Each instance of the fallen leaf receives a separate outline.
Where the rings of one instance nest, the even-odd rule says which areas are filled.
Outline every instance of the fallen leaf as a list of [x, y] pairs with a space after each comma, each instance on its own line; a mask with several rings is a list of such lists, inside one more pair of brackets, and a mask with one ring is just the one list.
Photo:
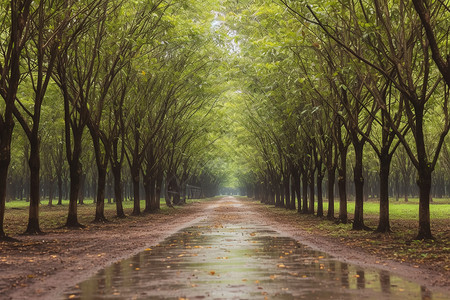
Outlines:
[[211, 275], [215, 275], [215, 271], [210, 271], [209, 274]]

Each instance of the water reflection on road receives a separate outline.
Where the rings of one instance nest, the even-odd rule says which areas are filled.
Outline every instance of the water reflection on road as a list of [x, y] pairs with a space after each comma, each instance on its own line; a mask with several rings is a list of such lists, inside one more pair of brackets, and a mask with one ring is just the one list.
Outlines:
[[90, 279], [79, 284], [64, 295], [64, 299], [300, 299], [448, 299], [448, 295], [434, 294], [417, 284], [404, 280], [385, 271], [362, 268], [334, 260], [325, 254], [313, 250], [288, 237], [284, 237], [265, 226], [234, 223], [219, 223], [211, 224], [206, 221], [185, 229], [167, 239], [162, 243], [126, 260], [120, 261], [101, 271]]

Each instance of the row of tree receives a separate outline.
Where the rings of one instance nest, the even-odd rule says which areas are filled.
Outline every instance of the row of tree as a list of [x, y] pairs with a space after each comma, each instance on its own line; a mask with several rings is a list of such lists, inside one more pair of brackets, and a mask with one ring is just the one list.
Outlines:
[[[210, 26], [215, 15], [203, 9], [207, 2], [154, 0], [148, 1], [95, 0], [83, 1], [49, 1], [13, 0], [0, 2], [0, 93], [4, 101], [0, 105], [0, 238], [6, 238], [3, 225], [8, 182], [29, 180], [29, 217], [26, 234], [40, 233], [39, 218], [39, 206], [41, 198], [41, 170], [57, 184], [61, 195], [65, 171], [70, 183], [69, 207], [66, 226], [75, 227], [80, 226], [77, 216], [77, 203], [86, 170], [95, 168], [96, 196], [95, 222], [105, 221], [104, 209], [105, 189], [108, 174], [113, 174], [114, 196], [118, 217], [125, 216], [122, 204], [123, 196], [123, 174], [127, 174], [133, 184], [134, 214], [141, 213], [139, 187], [143, 182], [145, 194], [145, 211], [150, 212], [159, 209], [161, 189], [165, 180], [168, 205], [179, 202], [187, 182], [204, 183], [217, 191], [221, 178], [215, 169], [213, 142], [220, 128], [212, 120], [220, 92], [217, 87], [219, 70], [220, 40]], [[130, 168], [124, 171], [126, 162]]]
[[[327, 177], [328, 217], [334, 218], [334, 187], [337, 179], [340, 206], [339, 222], [347, 223], [347, 187], [348, 165], [352, 165], [355, 202], [353, 229], [358, 230], [366, 229], [363, 216], [365, 179], [364, 165], [372, 154], [378, 161], [380, 212], [378, 232], [389, 232], [389, 192], [391, 167], [394, 155], [402, 157], [401, 165], [411, 164], [416, 171], [419, 194], [419, 222], [417, 239], [432, 239], [429, 207], [433, 173], [437, 167], [445, 174], [448, 170], [448, 147], [446, 137], [450, 127], [448, 107], [450, 79], [449, 43], [450, 11], [447, 1], [389, 1], [385, 0], [363, 1], [293, 1], [281, 0], [277, 2], [259, 1], [231, 1], [237, 5], [226, 15], [227, 24], [232, 31], [237, 58], [234, 63], [247, 83], [236, 90], [235, 98], [241, 98], [247, 112], [241, 123], [249, 132], [240, 134], [243, 143], [249, 145], [243, 152], [247, 169], [240, 174], [241, 184], [254, 190], [255, 195], [265, 202], [294, 209], [297, 197], [299, 212], [314, 213], [315, 194], [318, 202], [317, 216], [324, 215], [322, 189], [323, 179]], [[439, 160], [442, 151], [445, 157]]]

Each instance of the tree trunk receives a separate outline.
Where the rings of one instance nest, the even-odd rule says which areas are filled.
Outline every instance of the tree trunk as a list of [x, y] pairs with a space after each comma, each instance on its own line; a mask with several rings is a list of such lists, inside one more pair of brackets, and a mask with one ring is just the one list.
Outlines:
[[162, 189], [163, 179], [164, 177], [163, 172], [158, 172], [158, 174], [156, 180], [156, 185], [155, 189], [156, 195], [156, 204], [155, 208], [156, 210], [160, 210], [161, 206], [160, 207], [160, 202]]
[[317, 198], [318, 203], [317, 216], [319, 217], [323, 217], [323, 204], [322, 187], [323, 179], [324, 177], [322, 171], [318, 170], [317, 179]]
[[352, 228], [354, 230], [363, 230], [368, 228], [364, 224], [363, 208], [364, 202], [364, 188], [363, 165], [363, 155], [364, 141], [355, 141], [356, 136], [353, 143], [355, 154], [354, 178], [355, 190], [355, 207], [354, 220]]
[[79, 196], [78, 202], [79, 200], [79, 205], [84, 205], [85, 189], [86, 178], [86, 174], [84, 172], [81, 176], [80, 187], [79, 192]]
[[133, 188], [133, 210], [132, 215], [136, 216], [140, 215], [141, 211], [140, 204], [140, 172], [138, 163], [133, 162], [133, 163], [130, 169], [131, 173], [132, 182]]
[[121, 166], [120, 164], [116, 164], [116, 165], [112, 167], [112, 169], [114, 180], [114, 196], [116, 204], [116, 216], [119, 218], [124, 218], [126, 217], [124, 212], [123, 205], [123, 185], [121, 175]]
[[[154, 212], [157, 210], [156, 205], [156, 178], [153, 174], [150, 178], [149, 188], [150, 196], [150, 211], [148, 212]], [[176, 204], [175, 202], [174, 200], [174, 204]]]
[[341, 148], [340, 153], [339, 162], [340, 162], [338, 170], [338, 178], [339, 198], [340, 202], [339, 213], [339, 221], [344, 224], [348, 223], [347, 205], [346, 180], [346, 158], [347, 150], [346, 148], [343, 152]]
[[310, 171], [309, 182], [308, 181], [309, 185], [310, 194], [308, 212], [310, 214], [314, 214], [315, 210], [315, 180], [314, 176], [315, 172], [312, 168]]
[[302, 191], [303, 197], [302, 201], [303, 203], [302, 208], [302, 212], [303, 214], [307, 214], [308, 212], [308, 179], [307, 174], [306, 172], [302, 172]]
[[379, 179], [380, 177], [380, 208], [379, 223], [376, 232], [384, 233], [391, 232], [390, 226], [389, 213], [389, 176], [391, 160], [392, 156], [387, 153], [382, 153], [379, 160], [380, 166]]
[[417, 183], [419, 187], [419, 227], [418, 234], [416, 238], [418, 240], [426, 240], [435, 239], [431, 233], [430, 207], [430, 196], [432, 179], [431, 178], [432, 173], [431, 169], [426, 166], [422, 169], [418, 169], [418, 181]]
[[155, 190], [151, 186], [152, 181], [149, 175], [144, 175], [144, 185], [145, 201], [145, 205], [144, 212], [147, 213], [151, 213], [152, 211], [152, 192]]
[[431, 232], [430, 209], [430, 196], [432, 181], [433, 166], [428, 160], [426, 152], [425, 141], [423, 130], [424, 109], [423, 105], [416, 108], [416, 119], [415, 138], [418, 162], [418, 179], [417, 183], [419, 187], [419, 227], [418, 234], [416, 238], [418, 240], [427, 240], [434, 239]]
[[97, 183], [96, 207], [96, 210], [94, 222], [107, 222], [107, 220], [104, 214], [105, 196], [106, 182], [106, 178], [107, 172], [106, 167], [97, 165], [98, 176]]
[[292, 209], [296, 209], [295, 206], [295, 196], [297, 199], [297, 206], [298, 204], [297, 211], [300, 212], [301, 212], [301, 192], [300, 175], [297, 169], [294, 167], [292, 171], [293, 189], [293, 193], [294, 200]]
[[29, 167], [30, 169], [30, 199], [29, 214], [28, 225], [25, 234], [39, 234], [43, 232], [40, 230], [39, 221], [39, 216], [40, 194], [40, 168], [39, 145], [39, 140], [37, 132], [32, 133], [33, 136], [29, 139], [30, 143]]
[[[5, 150], [2, 146], [0, 157], [0, 240], [4, 239], [6, 238], [6, 234], [4, 231], [4, 219], [5, 211], [6, 193], [7, 177], [7, 173], [10, 161], [10, 156], [6, 155], [5, 156], [6, 152], [9, 152], [9, 147]], [[0, 142], [3, 145], [4, 140], [2, 139]]]
[[334, 220], [334, 192], [335, 178], [335, 174], [336, 168], [335, 167], [331, 167], [327, 169], [327, 177], [328, 183], [327, 187], [328, 201], [328, 206], [327, 219], [332, 220]]
[[78, 197], [80, 185], [80, 180], [82, 169], [81, 164], [79, 160], [79, 155], [74, 150], [73, 156], [74, 158], [72, 162], [69, 162], [70, 182], [69, 208], [67, 220], [65, 226], [68, 227], [79, 227], [81, 226], [77, 218], [77, 207]]

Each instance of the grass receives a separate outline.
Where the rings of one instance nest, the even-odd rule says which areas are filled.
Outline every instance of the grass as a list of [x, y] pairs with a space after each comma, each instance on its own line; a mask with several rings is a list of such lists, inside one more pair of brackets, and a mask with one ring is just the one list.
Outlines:
[[[419, 204], [418, 200], [416, 201], [402, 202], [390, 201], [390, 217], [392, 220], [403, 219], [418, 220]], [[430, 215], [431, 219], [448, 219], [450, 215], [450, 199], [440, 199], [430, 204]], [[374, 200], [370, 200], [364, 203], [364, 217], [370, 217], [379, 214], [379, 201]], [[355, 202], [351, 201], [353, 202], [348, 202], [347, 209], [348, 213], [351, 214], [354, 212], [355, 206]], [[339, 200], [335, 204], [336, 217], [338, 216], [339, 208]], [[328, 203], [324, 201], [324, 210], [328, 211]], [[316, 212], [317, 210], [317, 202], [316, 204]]]
[[[6, 209], [4, 221], [4, 229], [7, 234], [12, 236], [20, 234], [24, 232], [28, 223], [28, 211], [29, 203], [25, 201], [14, 200], [6, 203]], [[57, 201], [51, 207], [47, 205], [48, 201], [42, 201], [40, 208], [40, 228], [45, 232], [51, 231], [64, 225], [67, 217], [69, 200], [63, 200], [61, 205], [56, 205]], [[93, 221], [95, 214], [96, 204], [94, 204], [92, 199], [85, 199], [84, 204], [78, 206], [77, 210], [79, 222], [84, 225], [88, 225]], [[108, 220], [113, 221], [117, 221], [116, 214], [116, 203], [105, 203], [105, 215]], [[178, 208], [170, 208], [165, 203], [165, 198], [160, 199], [161, 208], [156, 214], [173, 214]], [[124, 212], [128, 216], [132, 214], [133, 208], [133, 201], [123, 201]], [[205, 201], [205, 199], [190, 199], [186, 201], [189, 203]], [[145, 200], [140, 200], [141, 212], [145, 209]], [[145, 214], [136, 218], [149, 216]]]

